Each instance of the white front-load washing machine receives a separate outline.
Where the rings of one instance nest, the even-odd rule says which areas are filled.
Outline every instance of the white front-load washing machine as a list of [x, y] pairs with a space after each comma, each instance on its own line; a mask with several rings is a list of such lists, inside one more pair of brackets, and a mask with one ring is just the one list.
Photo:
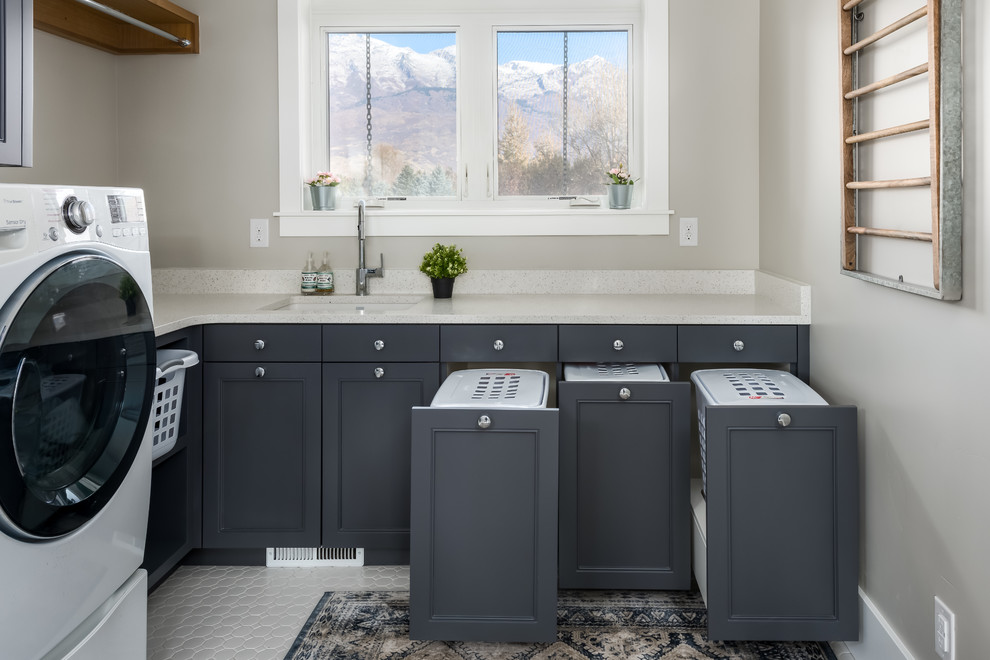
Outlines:
[[145, 659], [146, 653], [147, 576], [142, 566], [147, 526], [151, 472], [151, 443], [148, 426], [155, 382], [156, 360], [146, 211], [141, 189], [1, 184], [0, 189], [0, 657], [21, 660]]

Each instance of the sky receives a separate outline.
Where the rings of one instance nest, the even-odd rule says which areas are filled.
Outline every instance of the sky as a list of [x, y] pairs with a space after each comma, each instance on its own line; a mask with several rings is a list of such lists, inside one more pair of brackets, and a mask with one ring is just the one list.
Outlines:
[[[499, 34], [498, 53], [498, 65], [515, 60], [541, 62], [559, 65], [563, 64], [563, 32], [503, 32]], [[570, 62], [579, 62], [598, 54], [625, 69], [627, 62], [627, 33], [620, 31], [599, 31], [584, 33], [571, 31], [568, 35], [568, 57]], [[374, 37], [392, 45], [410, 48], [417, 52], [426, 53], [455, 44], [454, 33], [375, 33]]]

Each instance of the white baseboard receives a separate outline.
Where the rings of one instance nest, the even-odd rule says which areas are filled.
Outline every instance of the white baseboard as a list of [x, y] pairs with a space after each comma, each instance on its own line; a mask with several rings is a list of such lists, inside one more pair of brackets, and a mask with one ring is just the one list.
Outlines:
[[[853, 660], [916, 660], [873, 602], [860, 587], [859, 592], [861, 611], [861, 640], [857, 642], [844, 642], [847, 652], [851, 655]], [[848, 660], [843, 656], [836, 652], [840, 660]]]

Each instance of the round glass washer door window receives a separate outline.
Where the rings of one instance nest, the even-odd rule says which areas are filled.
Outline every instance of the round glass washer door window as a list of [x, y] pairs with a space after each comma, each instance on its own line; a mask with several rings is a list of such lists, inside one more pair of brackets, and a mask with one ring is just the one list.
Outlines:
[[132, 465], [145, 433], [151, 408], [156, 366], [154, 329], [148, 302], [128, 272], [111, 258], [97, 255], [67, 255], [51, 262], [28, 279], [0, 309], [0, 532], [28, 541], [41, 541], [67, 535], [93, 518], [112, 498]]

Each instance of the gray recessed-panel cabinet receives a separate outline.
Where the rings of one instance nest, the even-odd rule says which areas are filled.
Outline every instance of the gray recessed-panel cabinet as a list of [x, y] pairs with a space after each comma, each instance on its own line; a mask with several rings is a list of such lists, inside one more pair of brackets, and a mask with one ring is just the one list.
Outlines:
[[[857, 426], [857, 408], [846, 406], [714, 406], [707, 408], [706, 425], [707, 459], [707, 595], [709, 635], [712, 639], [823, 640], [851, 640], [859, 637], [858, 580], [858, 532], [859, 516]], [[790, 416], [786, 427], [777, 422], [782, 412]]]
[[[317, 547], [320, 541], [321, 456], [321, 365], [317, 362], [261, 362], [259, 355], [303, 360], [314, 350], [319, 355], [319, 326], [208, 326], [205, 331], [204, 406], [204, 472], [203, 544], [204, 548]], [[218, 356], [235, 361], [210, 362]]]
[[691, 580], [689, 478], [690, 383], [602, 382], [560, 382], [557, 389], [560, 414], [560, 475], [559, 584], [561, 588], [635, 589], [689, 589]]
[[[413, 410], [410, 581], [410, 638], [417, 639], [506, 641], [551, 641], [556, 638], [557, 550], [557, 410], [547, 409], [534, 410], [417, 408]], [[482, 415], [491, 423], [484, 429], [478, 425]]]
[[323, 366], [323, 545], [329, 547], [354, 547], [407, 550], [409, 546], [409, 522], [411, 407], [429, 405], [439, 385], [439, 369], [436, 363], [390, 363], [328, 363]]

